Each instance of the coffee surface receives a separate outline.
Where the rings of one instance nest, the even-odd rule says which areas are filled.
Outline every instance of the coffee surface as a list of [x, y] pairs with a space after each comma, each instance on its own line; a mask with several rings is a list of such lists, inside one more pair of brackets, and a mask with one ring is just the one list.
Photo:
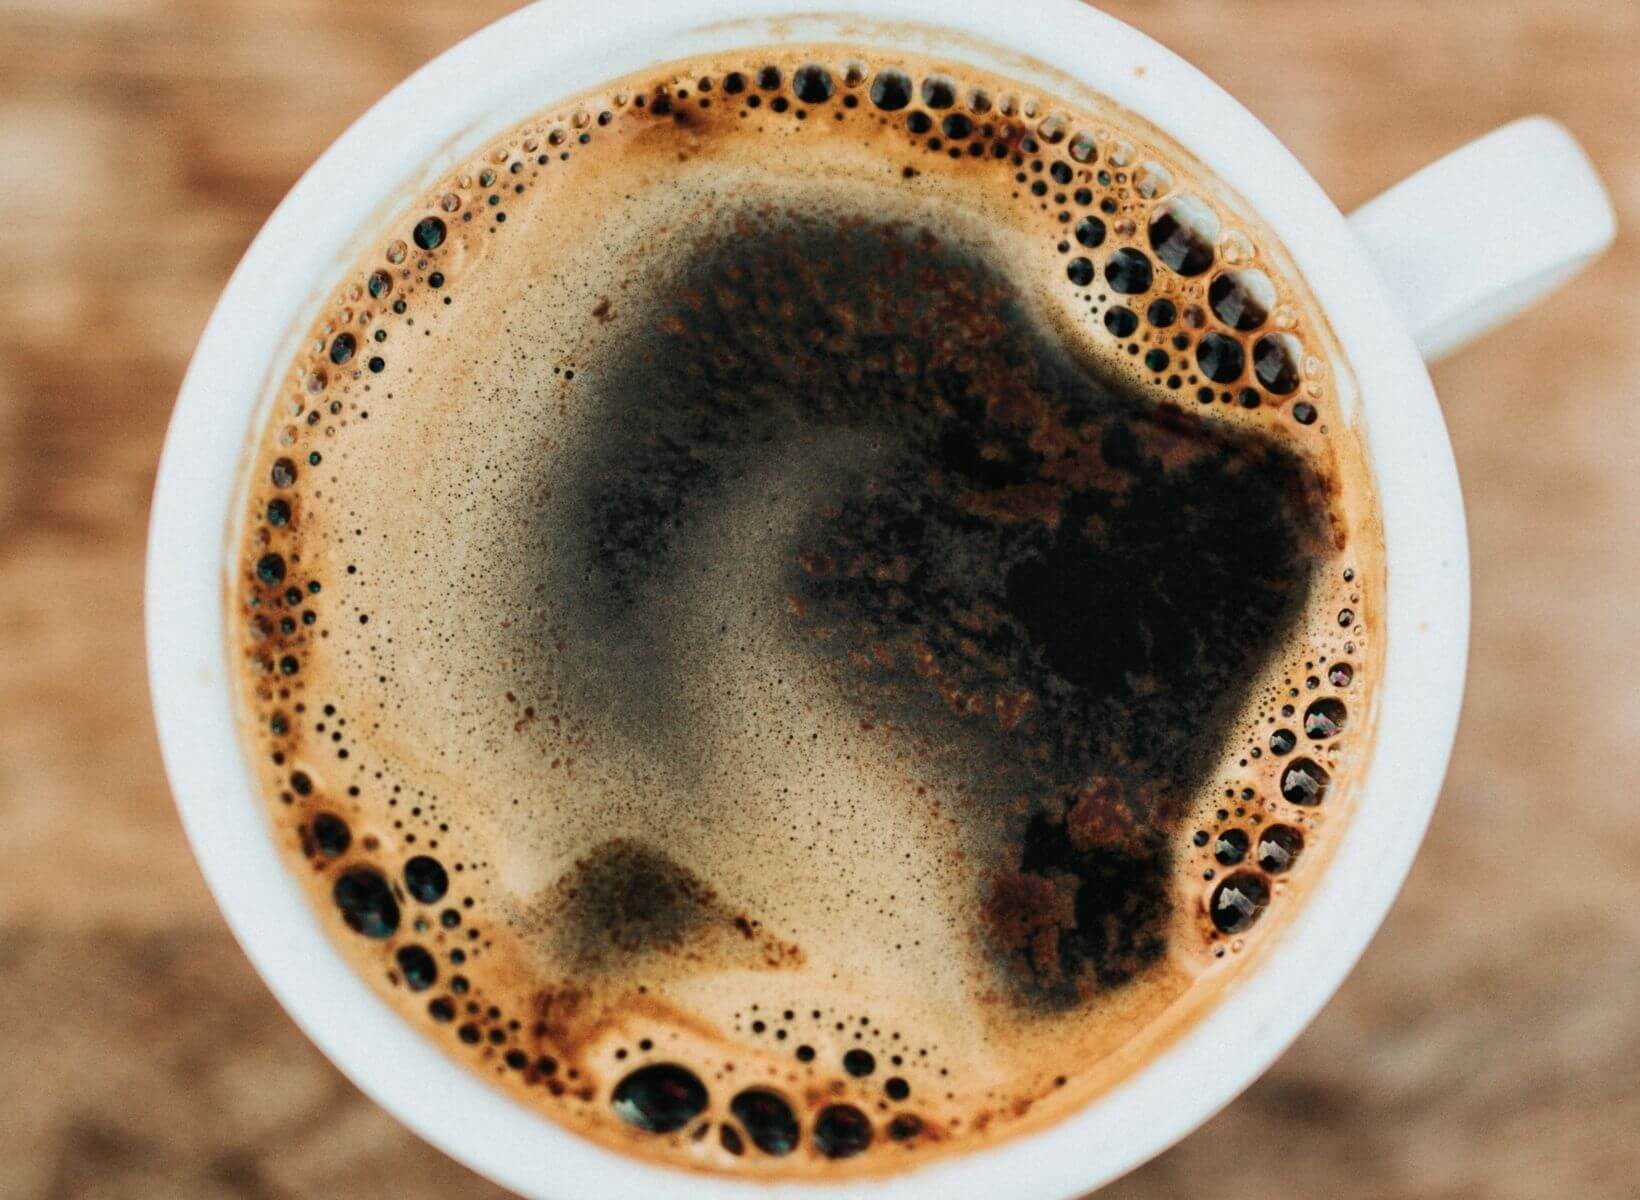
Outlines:
[[948, 64], [820, 46], [664, 67], [546, 112], [510, 132], [405, 210], [341, 282], [287, 374], [247, 471], [243, 555], [231, 597], [247, 741], [281, 838], [343, 951], [402, 1013], [469, 1066], [576, 1131], [627, 1152], [691, 1168], [767, 1176], [883, 1172], [990, 1143], [1061, 1117], [1142, 1066], [1253, 961], [1323, 866], [1365, 761], [1379, 654], [1377, 526], [1359, 448], [1338, 407], [1330, 336], [1278, 250], [1180, 150], [1129, 118]]

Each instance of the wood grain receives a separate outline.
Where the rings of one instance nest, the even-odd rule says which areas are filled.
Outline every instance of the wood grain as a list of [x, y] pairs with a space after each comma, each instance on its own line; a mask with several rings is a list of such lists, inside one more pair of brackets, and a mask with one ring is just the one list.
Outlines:
[[[315, 155], [379, 95], [419, 64], [512, 6], [499, 0], [261, 0], [0, 0], [0, 834], [8, 848], [0, 875], [0, 1196], [84, 1200], [105, 1197], [498, 1197], [501, 1193], [416, 1140], [348, 1085], [296, 1031], [238, 953], [202, 885], [172, 812], [148, 713], [140, 631], [141, 556], [154, 466], [178, 379], [215, 297], [257, 226]], [[1387, 926], [1338, 998], [1269, 1075], [1197, 1134], [1105, 1193], [1126, 1200], [1213, 1194], [1433, 1200], [1635, 1196], [1640, 1169], [1640, 905], [1634, 896], [1640, 849], [1640, 634], [1633, 595], [1640, 559], [1638, 274], [1640, 270], [1640, 5], [1610, 0], [1375, 0], [1119, 0], [1108, 7], [1206, 67], [1289, 143], [1346, 209], [1415, 167], [1509, 117], [1545, 110], [1572, 125], [1611, 184], [1628, 234], [1576, 288], [1436, 370], [1467, 492], [1474, 553], [1475, 627], [1466, 714], [1444, 797], [1424, 852]]]

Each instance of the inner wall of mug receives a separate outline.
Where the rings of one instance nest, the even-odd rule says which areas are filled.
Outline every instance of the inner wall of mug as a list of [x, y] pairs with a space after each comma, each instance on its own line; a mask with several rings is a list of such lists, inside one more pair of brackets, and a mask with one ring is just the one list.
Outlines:
[[[1037, 60], [984, 39], [1024, 33], [987, 14], [956, 14], [915, 1], [873, 5], [879, 11], [925, 18], [965, 18], [970, 34], [859, 17], [758, 20], [668, 29], [710, 16], [709, 3], [627, 20], [538, 6], [491, 28], [426, 69], [376, 109], [323, 158], [270, 223], [237, 274], [190, 371], [168, 446], [156, 511], [151, 566], [171, 577], [179, 554], [198, 554], [200, 536], [182, 537], [162, 502], [187, 490], [209, 501], [191, 517], [212, 530], [211, 583], [179, 598], [226, 653], [219, 596], [231, 546], [240, 454], [218, 459], [230, 439], [242, 449], [266, 419], [275, 381], [341, 269], [405, 199], [474, 148], [549, 103], [629, 71], [697, 54], [780, 42], [843, 41], [960, 59], [1072, 100], [1107, 97], [1144, 115], [1238, 187], [1288, 191], [1255, 211], [1288, 217], [1288, 245], [1346, 344], [1362, 339], [1363, 391], [1375, 419], [1384, 412], [1444, 440], [1421, 369], [1370, 283], [1355, 279], [1366, 313], [1345, 292], [1361, 269], [1351, 247], [1318, 247], [1314, 272], [1303, 269], [1307, 236], [1344, 238], [1338, 215], [1273, 140], [1190, 68], [1113, 22], [1075, 6], [1046, 5], [1026, 49], [1076, 61], [1082, 84]], [[536, 1194], [575, 1194], [569, 1178], [585, 1170], [607, 1188], [612, 1175], [690, 1195], [698, 1183], [593, 1149], [539, 1117], [516, 1108], [387, 1010], [340, 959], [264, 836], [257, 847], [225, 847], [248, 819], [266, 830], [262, 801], [245, 772], [228, 702], [226, 661], [207, 664], [218, 687], [188, 687], [161, 657], [177, 599], [151, 569], [150, 600], [155, 688], [169, 767], [206, 873], [253, 960], [311, 1036], [373, 1095], [435, 1143], [511, 1185]], [[1323, 904], [1344, 890], [1346, 868], [1371, 863], [1375, 896], [1400, 879], [1422, 828], [1451, 735], [1425, 712], [1423, 754], [1404, 760], [1423, 784], [1400, 791], [1393, 837], [1360, 828], [1379, 792], [1376, 766], [1338, 855], [1263, 968], [1162, 1058], [1112, 1094], [1056, 1128], [873, 1185], [888, 1195], [949, 1190], [952, 1168], [965, 1179], [1038, 1177], [1049, 1195], [1090, 1187], [1162, 1148], [1246, 1084], [1295, 1034], [1348, 968], [1388, 904]], [[202, 705], [220, 704], [206, 743], [223, 759], [210, 786], [235, 798], [228, 821], [207, 822], [182, 742], [182, 724], [197, 734]], [[1203, 1080], [1196, 1063], [1222, 1057], [1225, 1036], [1247, 1046], [1240, 1071]], [[1252, 1011], [1249, 993], [1264, 993], [1297, 967], [1311, 986], [1276, 987], [1285, 1009]], [[1394, 579], [1392, 502], [1409, 489], [1379, 466]], [[380, 193], [339, 206], [329, 184], [375, 181]], [[401, 157], [444, 134], [443, 149], [424, 162], [402, 162], [383, 147], [390, 130]], [[213, 439], [189, 437], [207, 389], [214, 391]], [[259, 323], [255, 349], [234, 360], [218, 344]], [[1462, 589], [1427, 600], [1449, 632]], [[509, 1146], [495, 1121], [537, 1144], [556, 1143], [550, 1156]], [[545, 46], [540, 64], [517, 66], [519, 39]], [[1457, 516], [1455, 494], [1442, 498], [1437, 489], [1416, 499]], [[459, 86], [477, 71], [505, 75], [476, 93]], [[1191, 130], [1215, 104], [1221, 111], [1206, 143]], [[1388, 600], [1393, 653], [1403, 596]], [[274, 262], [299, 236], [306, 249], [276, 270]], [[740, 1185], [714, 1178], [699, 1194], [723, 1194]], [[1423, 681], [1432, 702], [1442, 696], [1440, 680]], [[260, 368], [261, 386], [246, 386], [253, 364]], [[767, 2], [752, 7], [777, 14], [787, 6]], [[1390, 662], [1382, 687], [1399, 678]], [[1324, 924], [1331, 937], [1305, 936]]]

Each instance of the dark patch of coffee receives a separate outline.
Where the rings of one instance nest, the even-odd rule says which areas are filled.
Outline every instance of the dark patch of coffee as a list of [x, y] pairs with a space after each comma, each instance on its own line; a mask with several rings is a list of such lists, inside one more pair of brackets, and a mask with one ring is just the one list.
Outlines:
[[654, 955], [707, 954], [724, 963], [771, 966], [801, 962], [801, 950], [764, 932], [757, 921], [723, 903], [707, 883], [654, 848], [635, 841], [614, 838], [599, 845], [549, 888], [531, 921], [555, 942], [564, 960], [585, 973], [631, 969]]
[[[601, 678], [596, 701], [635, 743], [662, 748], [685, 743], [692, 647], [674, 641], [670, 600], [690, 588], [681, 547], [724, 544], [731, 531], [714, 528], [720, 497], [760, 463], [806, 461], [805, 513], [794, 541], [765, 567], [802, 613], [785, 635], [826, 670], [842, 700], [882, 714], [961, 760], [975, 802], [966, 815], [994, 855], [999, 875], [976, 903], [975, 919], [1025, 992], [1062, 1003], [1129, 979], [1163, 954], [1173, 829], [1256, 674], [1307, 595], [1326, 485], [1273, 440], [1193, 420], [1069, 353], [989, 260], [915, 229], [787, 216], [747, 218], [702, 243], [677, 275], [676, 292], [596, 383], [604, 433], [560, 487], [584, 543], [554, 563], [563, 576], [542, 586], [566, 600], [571, 641], [639, 655]], [[608, 901], [630, 893], [632, 860], [622, 860], [621, 885], [568, 923], [586, 954], [612, 937], [633, 947], [682, 938], [701, 907], [693, 883], [645, 859], [646, 917]]]

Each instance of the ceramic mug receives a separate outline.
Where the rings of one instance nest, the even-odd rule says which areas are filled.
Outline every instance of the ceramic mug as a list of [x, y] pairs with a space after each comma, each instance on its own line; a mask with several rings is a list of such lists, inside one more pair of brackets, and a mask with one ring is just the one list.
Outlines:
[[[949, 0], [832, 0], [828, 17], [811, 14], [816, 0], [670, 0], [664, 5], [535, 4], [499, 21], [426, 66], [371, 109], [322, 156], [269, 219], [233, 275], [202, 337], [177, 400], [159, 473], [149, 538], [146, 618], [152, 692], [165, 761], [184, 823], [206, 879], [244, 949], [295, 1021], [358, 1086], [423, 1137], [490, 1178], [533, 1198], [588, 1200], [847, 1194], [897, 1200], [1076, 1196], [1111, 1180], [1182, 1137], [1254, 1080], [1302, 1030], [1344, 979], [1384, 917], [1421, 841], [1444, 774], [1462, 695], [1468, 620], [1467, 545], [1455, 466], [1425, 364], [1536, 300], [1599, 253], [1614, 235], [1611, 208], [1583, 153], [1560, 127], [1540, 117], [1512, 124], [1426, 168], [1346, 219], [1269, 131], [1199, 71], [1136, 31], [1073, 0], [1007, 5]], [[1245, 202], [1303, 275], [1333, 330], [1359, 397], [1342, 415], [1362, 428], [1380, 500], [1388, 578], [1376, 739], [1351, 820], [1310, 896], [1259, 962], [1176, 1042], [1119, 1086], [1048, 1129], [870, 1182], [760, 1184], [669, 1171], [598, 1147], [509, 1099], [392, 1012], [335, 950], [279, 853], [237, 732], [225, 605], [242, 463], [303, 332], [362, 242], [394, 207], [493, 136], [559, 99], [655, 64], [737, 48], [820, 40], [967, 62], [1055, 92], [1054, 75], [1067, 76], [1170, 134]]]

